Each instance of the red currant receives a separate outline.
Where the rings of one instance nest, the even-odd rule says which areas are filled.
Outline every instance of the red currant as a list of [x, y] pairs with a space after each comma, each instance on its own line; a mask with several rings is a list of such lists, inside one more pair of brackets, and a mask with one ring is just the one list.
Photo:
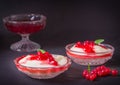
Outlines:
[[50, 62], [48, 62], [52, 65], [58, 66], [57, 65], [59, 64], [54, 60]]
[[49, 52], [45, 52], [44, 55], [48, 57], [48, 58], [53, 57]]
[[84, 78], [87, 74], [89, 74], [88, 70], [85, 69], [82, 74]]
[[77, 42], [75, 45], [75, 47], [82, 47], [82, 43], [81, 42]]
[[48, 56], [46, 56], [41, 52], [40, 51], [38, 56], [40, 61], [41, 60], [47, 60], [48, 58]]
[[117, 76], [118, 74], [118, 70], [115, 69], [111, 71], [112, 75], [113, 76]]
[[83, 74], [83, 75], [87, 80], [91, 80], [92, 81], [96, 79], [97, 78], [97, 74], [95, 73], [89, 73], [88, 71], [84, 71]]
[[95, 74], [93, 73], [97, 74], [97, 70], [95, 69], [94, 68], [91, 72], [91, 74]]
[[93, 47], [95, 43], [92, 41], [84, 41], [83, 43], [79, 42], [78, 41], [75, 45], [75, 47], [79, 47], [84, 49], [86, 51], [84, 52], [90, 53], [94, 53]]
[[37, 54], [40, 55], [43, 53], [39, 51], [38, 50]]
[[87, 80], [90, 80], [90, 74], [86, 74], [85, 77]]
[[106, 69], [107, 67], [103, 65], [99, 67], [101, 68], [99, 69]]
[[108, 67], [104, 69], [105, 73], [105, 76], [109, 75], [111, 70], [110, 71], [110, 67], [109, 69]]
[[29, 55], [32, 56], [28, 59], [33, 60], [38, 60], [38, 56], [34, 55]]
[[96, 79], [97, 77], [97, 76], [101, 77], [110, 75], [110, 72], [112, 76], [117, 76], [118, 74], [118, 70], [115, 69], [111, 70], [110, 68], [103, 65], [101, 66], [99, 66], [92, 70], [91, 71], [90, 73], [88, 70], [84, 70], [83, 73], [83, 77], [87, 79], [92, 81]]
[[94, 42], [92, 41], [84, 41], [84, 44], [83, 42], [85, 52], [90, 53], [94, 53], [93, 46], [94, 46]]
[[93, 73], [92, 75], [91, 73], [89, 80], [93, 81], [94, 80], [97, 78], [97, 74]]

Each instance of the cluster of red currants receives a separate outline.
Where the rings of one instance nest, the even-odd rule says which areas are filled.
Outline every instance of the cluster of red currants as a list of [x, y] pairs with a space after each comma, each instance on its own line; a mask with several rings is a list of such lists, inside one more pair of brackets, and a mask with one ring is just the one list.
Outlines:
[[86, 41], [82, 42], [78, 42], [74, 45], [79, 48], [83, 48], [85, 52], [90, 53], [94, 53], [93, 47], [95, 43], [93, 42], [95, 41]]
[[47, 61], [49, 64], [57, 66], [58, 64], [56, 60], [55, 62], [55, 60], [51, 54], [50, 53], [46, 51], [42, 52], [43, 51], [39, 51], [38, 50], [37, 55], [31, 55], [31, 56], [29, 60], [34, 60]]
[[88, 79], [86, 80], [91, 80], [92, 81], [96, 79], [98, 77], [102, 77], [110, 75], [115, 76], [119, 75], [118, 74], [118, 70], [116, 69], [110, 69], [110, 68], [103, 65], [101, 66], [99, 66], [90, 71], [89, 69], [85, 69], [82, 74], [84, 78]]

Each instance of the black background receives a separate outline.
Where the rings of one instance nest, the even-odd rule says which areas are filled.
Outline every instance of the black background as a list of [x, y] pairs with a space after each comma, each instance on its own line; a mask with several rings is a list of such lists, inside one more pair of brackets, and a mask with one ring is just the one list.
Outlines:
[[65, 45], [72, 42], [88, 40], [93, 40], [101, 38], [105, 39], [105, 43], [111, 44], [111, 45], [115, 47], [115, 51], [112, 59], [108, 61], [105, 65], [114, 68], [119, 69], [120, 67], [120, 30], [119, 32], [120, 26], [120, 5], [119, 1], [111, 0], [97, 0], [93, 1], [89, 0], [73, 0], [75, 1], [69, 0], [18, 0], [0, 0], [0, 85], [32, 85], [74, 85], [72, 84], [79, 85], [93, 85], [91, 84], [98, 85], [107, 85], [105, 84], [114, 85], [120, 85], [120, 77], [115, 77], [107, 76], [109, 77], [98, 78], [96, 81], [92, 82], [82, 78], [81, 75], [82, 70], [87, 67], [85, 66], [81, 66], [74, 63], [72, 63], [72, 65], [69, 70], [53, 79], [43, 80], [38, 80], [32, 79], [23, 74], [17, 70], [13, 62], [14, 58], [15, 58], [24, 54], [29, 54], [27, 53], [21, 53], [10, 50], [9, 45], [21, 39], [22, 38], [18, 35], [10, 32], [5, 29], [2, 19], [6, 16], [13, 14], [34, 13], [39, 13], [45, 15], [47, 18], [47, 23], [45, 29], [40, 32], [30, 35], [30, 39], [37, 42], [41, 44], [42, 48], [52, 53], [60, 54], [65, 55]]

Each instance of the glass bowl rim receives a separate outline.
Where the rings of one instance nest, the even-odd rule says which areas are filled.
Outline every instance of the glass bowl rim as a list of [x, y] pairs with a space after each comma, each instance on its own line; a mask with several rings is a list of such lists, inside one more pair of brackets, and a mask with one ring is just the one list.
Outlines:
[[111, 45], [107, 44], [99, 44], [105, 46], [106, 46], [110, 48], [110, 50], [103, 52], [92, 53], [88, 53], [82, 52], [74, 51], [70, 49], [75, 43], [69, 43], [71, 44], [67, 44], [65, 47], [66, 51], [77, 53], [79, 53], [75, 55], [80, 55], [80, 53], [83, 54], [87, 55], [85, 54], [89, 55], [87, 54], [91, 55], [98, 54], [103, 54], [111, 52], [114, 52], [115, 48]]
[[[3, 22], [16, 23], [31, 23], [42, 22], [46, 20], [47, 19], [46, 16], [45, 16], [42, 14], [36, 14], [32, 13], [28, 14], [27, 13], [23, 14], [14, 14], [7, 16], [3, 18]], [[31, 21], [33, 20], [24, 21], [10, 20], [11, 19], [19, 16], [28, 16], [26, 17], [33, 16], [37, 16], [41, 18], [37, 20], [35, 20]]]
[[[27, 68], [36, 69], [40, 70], [39, 69], [47, 70], [45, 69], [53, 69], [69, 66], [67, 65], [71, 65], [72, 61], [71, 63], [71, 59], [65, 56], [64, 56], [67, 60], [66, 64], [60, 66], [48, 67], [34, 67], [24, 66], [19, 63], [19, 59], [20, 60], [26, 56], [21, 56], [14, 59], [15, 66], [16, 65], [17, 65]], [[60, 55], [58, 54], [51, 54], [54, 55]], [[63, 55], [62, 54], [62, 56], [63, 56]]]

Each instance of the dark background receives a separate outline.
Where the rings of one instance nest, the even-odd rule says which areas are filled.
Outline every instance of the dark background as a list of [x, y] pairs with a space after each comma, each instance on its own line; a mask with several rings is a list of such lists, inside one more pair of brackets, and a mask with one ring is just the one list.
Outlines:
[[29, 53], [24, 53], [14, 52], [9, 48], [10, 44], [11, 44], [21, 39], [22, 38], [18, 35], [10, 32], [5, 29], [2, 19], [6, 16], [13, 14], [34, 13], [39, 13], [45, 15], [47, 18], [47, 23], [45, 29], [40, 32], [30, 35], [30, 39], [37, 42], [46, 50], [52, 53], [60, 54], [65, 55], [65, 45], [72, 42], [88, 40], [93, 40], [101, 38], [105, 39], [105, 43], [111, 44], [111, 45], [115, 47], [115, 51], [112, 59], [106, 63], [104, 64], [107, 66], [118, 69], [120, 68], [120, 33], [119, 28], [120, 30], [120, 5], [119, 1], [111, 0], [94, 0], [96, 1], [86, 0], [54, 0], [0, 0], [0, 85], [32, 85], [74, 85], [72, 84], [79, 85], [93, 85], [91, 84], [98, 85], [107, 85], [105, 84], [114, 85], [120, 85], [120, 77], [112, 77], [110, 76], [102, 78], [98, 78], [96, 81], [92, 82], [86, 80], [81, 77], [81, 73], [84, 68], [86, 68], [86, 66], [81, 66], [74, 63], [72, 63], [72, 65], [70, 69], [56, 78], [47, 80], [38, 80], [32, 79], [23, 74], [17, 70], [13, 62], [14, 58], [15, 58], [24, 54], [28, 54]]

